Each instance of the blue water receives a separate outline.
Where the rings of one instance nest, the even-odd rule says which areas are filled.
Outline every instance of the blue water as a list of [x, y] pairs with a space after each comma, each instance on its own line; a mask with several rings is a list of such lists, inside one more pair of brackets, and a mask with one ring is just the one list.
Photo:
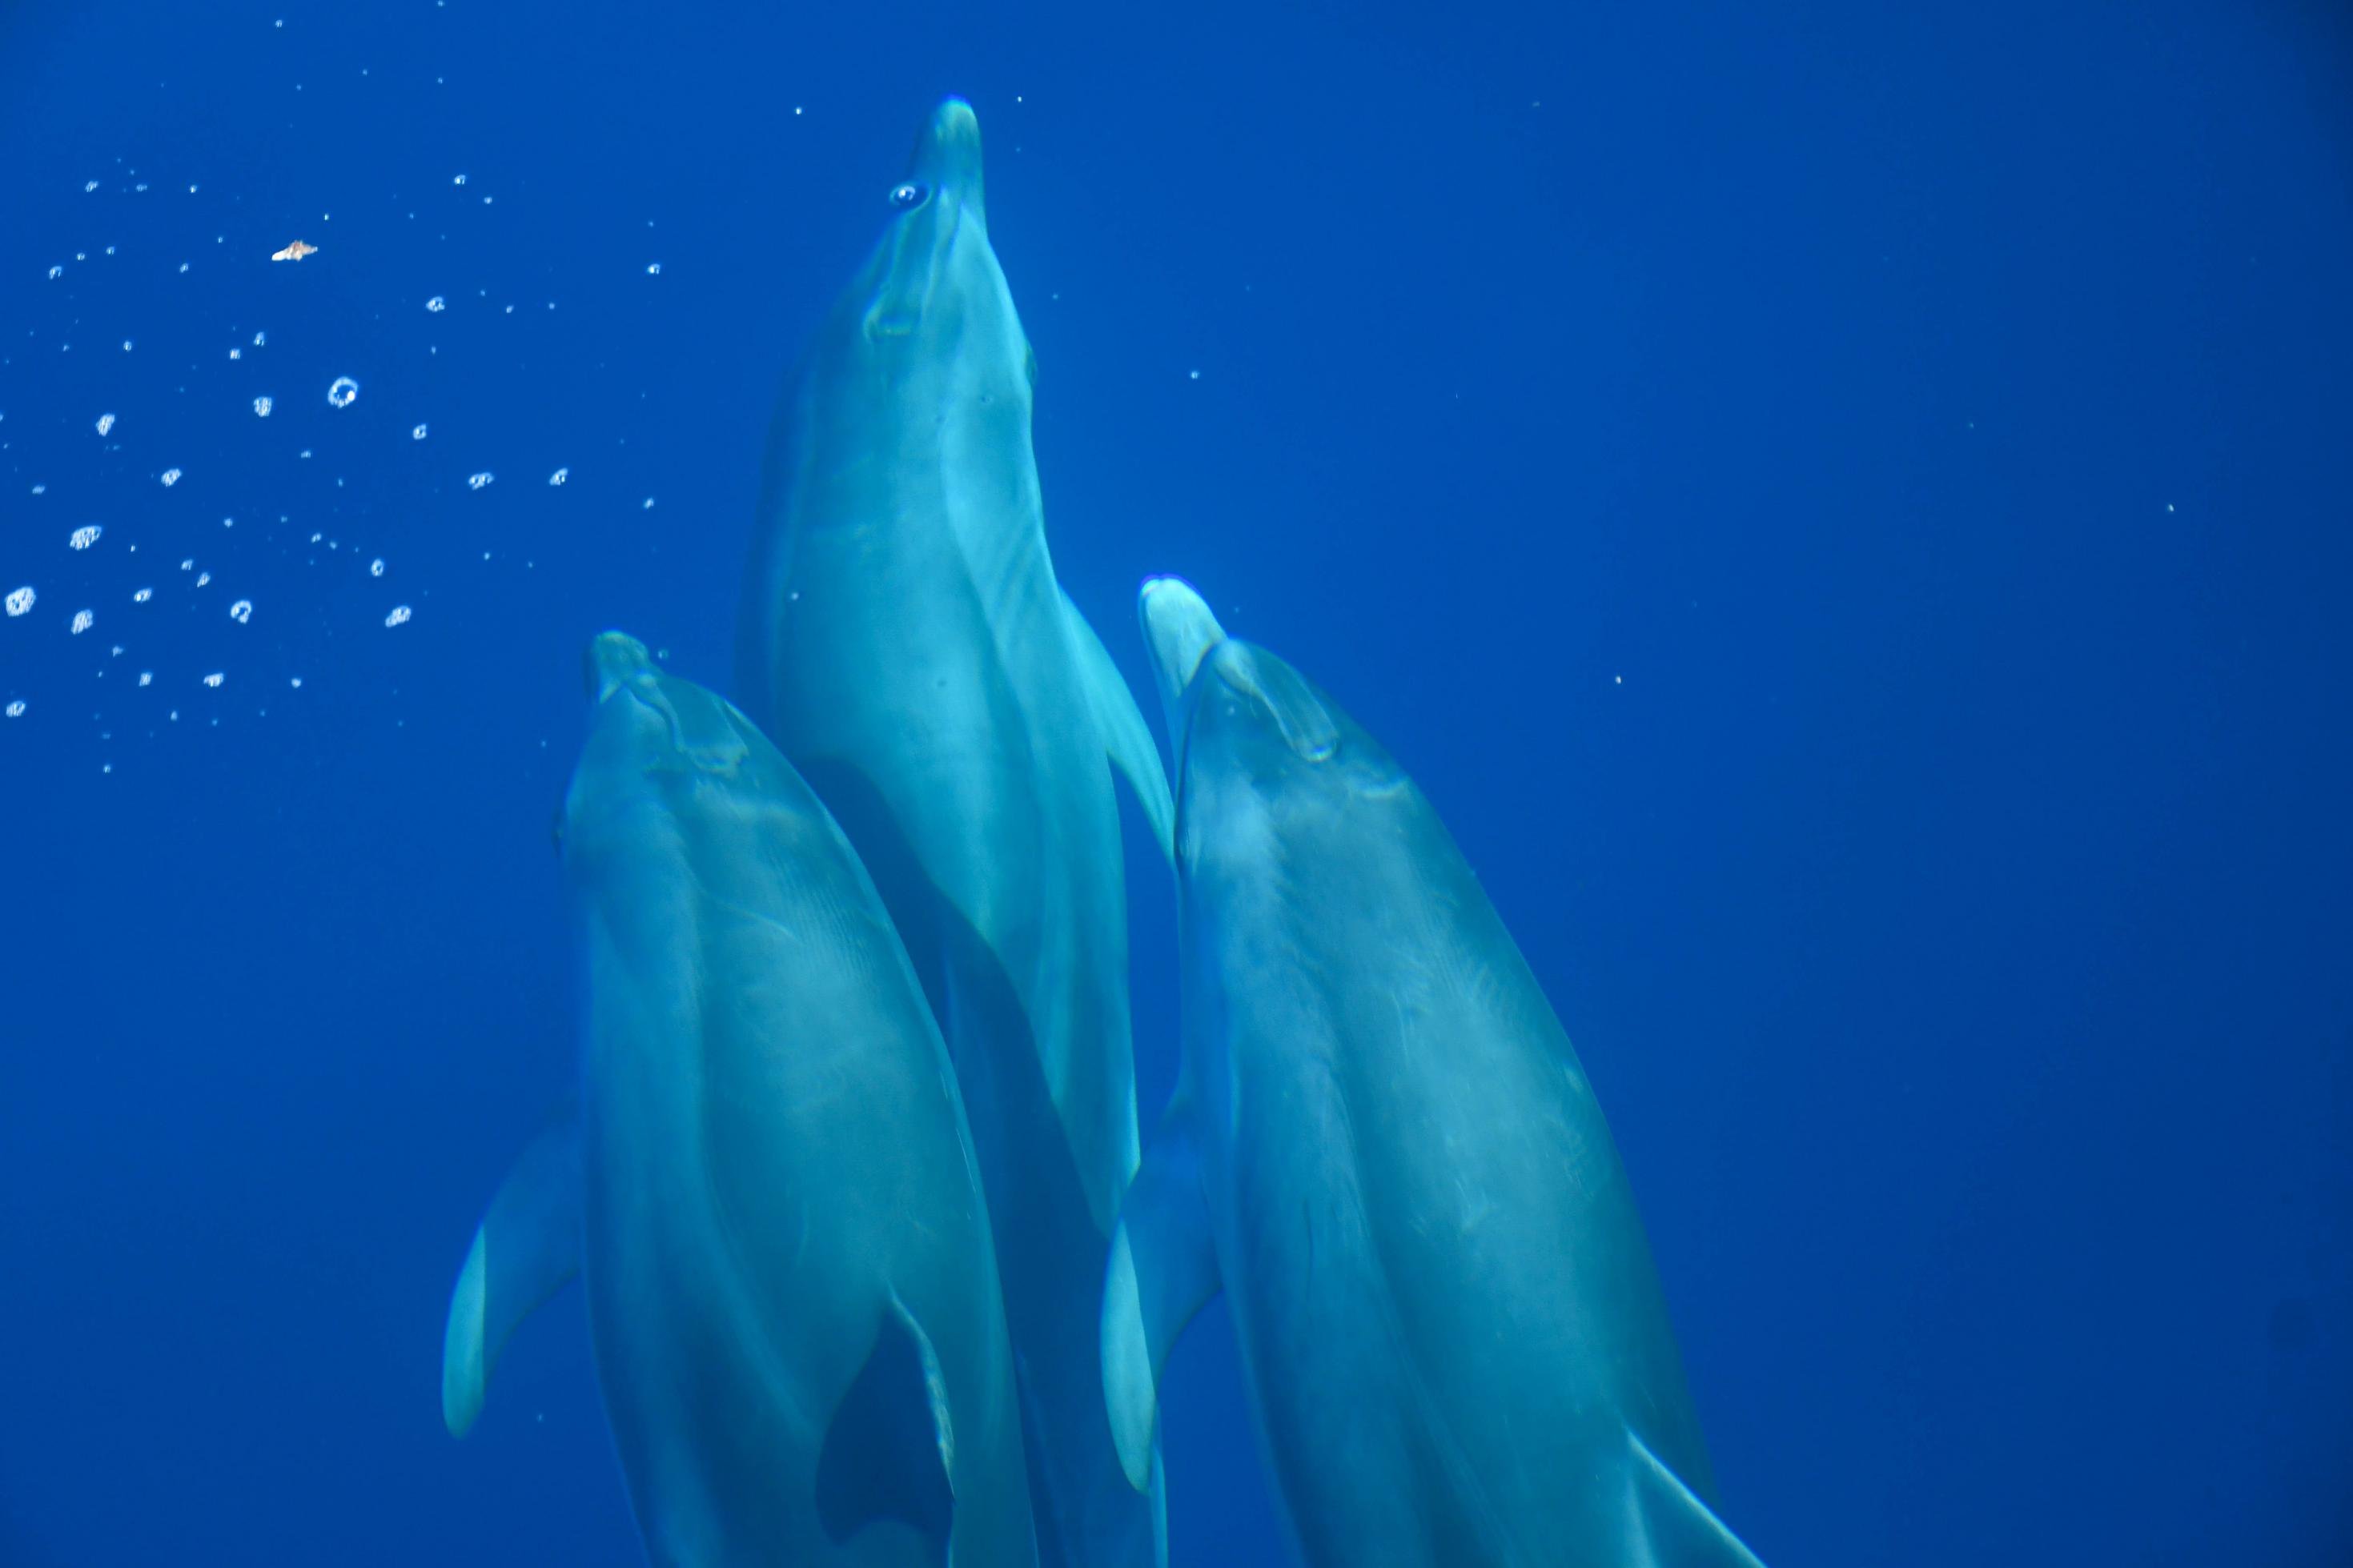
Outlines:
[[[1147, 572], [1185, 573], [1234, 630], [1293, 658], [1391, 746], [1443, 812], [1552, 996], [1609, 1110], [1651, 1231], [1731, 1521], [1771, 1564], [2348, 1563], [2353, 1544], [2353, 27], [2317, 4], [1872, 5], [994, 7], [245, 3], [100, 7], [35, 0], [0, 15], [0, 590], [37, 590], [1, 642], [0, 898], [0, 1564], [638, 1563], [574, 1293], [525, 1326], [462, 1444], [437, 1408], [443, 1303], [480, 1206], [567, 1078], [575, 1001], [549, 823], [583, 728], [582, 646], [616, 625], [723, 682], [766, 421], [799, 345], [876, 232], [913, 132], [941, 92], [968, 95], [987, 137], [990, 226], [1039, 359], [1037, 436], [1057, 569], [1143, 691], [1131, 595]], [[1179, 1348], [1166, 1407], [1173, 1560], [1189, 1566], [1282, 1561], [1226, 1327], [1212, 1310]], [[1156, 856], [1132, 842], [1138, 1047], [1147, 1125], [1175, 1071], [1171, 906]]]

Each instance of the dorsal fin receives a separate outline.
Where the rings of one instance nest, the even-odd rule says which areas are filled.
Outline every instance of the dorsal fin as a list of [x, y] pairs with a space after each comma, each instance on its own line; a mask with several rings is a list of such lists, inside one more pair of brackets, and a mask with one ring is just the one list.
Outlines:
[[820, 1522], [833, 1543], [842, 1544], [869, 1524], [885, 1519], [907, 1524], [926, 1538], [928, 1561], [945, 1565], [955, 1503], [951, 1473], [955, 1441], [943, 1377], [930, 1340], [894, 1297], [882, 1317], [873, 1346], [837, 1406], [818, 1460], [815, 1496]]

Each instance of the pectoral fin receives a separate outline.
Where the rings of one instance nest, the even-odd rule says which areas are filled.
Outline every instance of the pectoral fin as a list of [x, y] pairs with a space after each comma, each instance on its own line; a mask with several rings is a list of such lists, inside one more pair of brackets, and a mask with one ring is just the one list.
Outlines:
[[1634, 1506], [1641, 1539], [1648, 1547], [1647, 1563], [1656, 1568], [1764, 1568], [1759, 1560], [1640, 1437], [1629, 1431], [1627, 1438], [1632, 1456]]
[[950, 1473], [955, 1440], [942, 1373], [930, 1340], [894, 1298], [882, 1319], [874, 1345], [836, 1409], [818, 1458], [815, 1480], [818, 1521], [837, 1546], [876, 1520], [893, 1520], [913, 1527], [930, 1544], [926, 1560], [944, 1565], [955, 1504]]
[[480, 1415], [489, 1377], [501, 1350], [518, 1323], [579, 1272], [581, 1215], [581, 1173], [576, 1120], [568, 1109], [547, 1125], [517, 1160], [480, 1222], [452, 1294], [445, 1331], [442, 1399], [445, 1423], [453, 1436], [464, 1436]]
[[1063, 602], [1092, 704], [1111, 762], [1125, 778], [1151, 824], [1164, 856], [1171, 855], [1175, 805], [1155, 742], [1130, 689], [1098, 636], [1065, 593]]
[[1219, 1268], [1202, 1192], [1189, 1102], [1180, 1095], [1172, 1104], [1126, 1194], [1106, 1268], [1101, 1331], [1103, 1380], [1110, 1422], [1123, 1468], [1132, 1486], [1144, 1491], [1155, 1483], [1157, 1385], [1170, 1349], [1197, 1311], [1219, 1288]]

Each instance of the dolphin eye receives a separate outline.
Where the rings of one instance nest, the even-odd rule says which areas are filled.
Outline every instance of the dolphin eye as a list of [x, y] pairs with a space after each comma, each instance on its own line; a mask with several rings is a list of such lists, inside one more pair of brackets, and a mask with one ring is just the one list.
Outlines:
[[889, 201], [893, 207], [902, 210], [910, 210], [919, 206], [928, 198], [929, 191], [924, 184], [910, 182], [900, 184], [890, 193]]

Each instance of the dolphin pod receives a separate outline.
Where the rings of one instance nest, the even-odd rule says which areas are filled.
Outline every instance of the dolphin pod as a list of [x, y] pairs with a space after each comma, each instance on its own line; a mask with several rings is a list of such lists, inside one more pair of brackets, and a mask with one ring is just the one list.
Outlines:
[[587, 1013], [578, 1121], [558, 1121], [527, 1151], [483, 1220], [453, 1296], [445, 1336], [444, 1418], [461, 1434], [478, 1415], [490, 1366], [514, 1322], [576, 1270], [585, 1278], [599, 1384], [646, 1550], [658, 1565], [835, 1564], [1025, 1568], [1035, 1561], [1015, 1392], [984, 1204], [952, 1068], [902, 949], [861, 866], [817, 797], [744, 715], [701, 688], [655, 671], [641, 644], [608, 632], [591, 649], [592, 726], [565, 803], [560, 838], [586, 966]]
[[[448, 1306], [441, 1395], [453, 1435], [472, 1426], [507, 1336], [575, 1273], [586, 1283], [597, 1380], [648, 1556], [662, 1568], [835, 1563], [917, 1568], [1159, 1568], [1166, 1560], [1158, 1386], [1172, 1343], [1213, 1295], [1231, 1310], [1255, 1421], [1296, 1555], [1314, 1568], [1757, 1568], [1715, 1512], [1714, 1482], [1627, 1178], [1588, 1083], [1540, 988], [1430, 805], [1375, 741], [1287, 663], [1236, 639], [1178, 579], [1147, 582], [1138, 607], [1176, 772], [1174, 791], [1134, 697], [1052, 573], [1030, 434], [1035, 363], [988, 235], [977, 118], [951, 98], [927, 121], [868, 259], [826, 315], [777, 411], [742, 597], [734, 707], [608, 632], [590, 647], [591, 724], [559, 826], [587, 986], [579, 1095], [522, 1154], [480, 1223]], [[1148, 1150], [1137, 1138], [1116, 773], [1125, 779], [1176, 873], [1183, 985], [1183, 1069]]]
[[1182, 582], [1159, 578], [1143, 588], [1140, 612], [1179, 763], [1176, 835], [1184, 1033], [1180, 1083], [1124, 1212], [1106, 1278], [1103, 1341], [1108, 1407], [1131, 1478], [1142, 1484], [1166, 1352], [1183, 1325], [1220, 1285], [1230, 1304], [1252, 1404], [1300, 1555], [1330, 1568], [1459, 1568], [1565, 1563], [1731, 1568], [1756, 1561], [1712, 1512], [1713, 1479], [1626, 1175], [1579, 1061], [1512, 940], [1430, 803], [1374, 739], [1282, 659], [1224, 634], [1206, 605]]

